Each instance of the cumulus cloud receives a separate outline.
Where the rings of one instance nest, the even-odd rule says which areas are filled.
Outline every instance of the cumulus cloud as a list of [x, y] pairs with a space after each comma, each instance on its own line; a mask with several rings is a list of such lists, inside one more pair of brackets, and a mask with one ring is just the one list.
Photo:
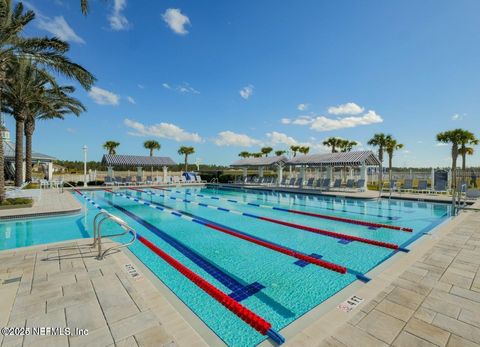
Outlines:
[[85, 43], [84, 39], [77, 35], [75, 32], [66, 21], [63, 16], [57, 16], [52, 19], [48, 17], [39, 15], [39, 20], [37, 24], [39, 28], [44, 30], [65, 41], [78, 43], [83, 44]]
[[328, 108], [328, 112], [329, 114], [338, 115], [356, 115], [362, 113], [364, 110], [364, 108], [352, 102], [347, 103], [336, 106], [333, 106]]
[[113, 8], [111, 13], [108, 17], [108, 19], [110, 23], [110, 28], [116, 31], [124, 30], [128, 28], [129, 24], [129, 22], [126, 17], [122, 14], [123, 10], [126, 8], [127, 2], [126, 0], [114, 0]]
[[313, 123], [314, 119], [312, 116], [304, 115], [305, 116], [300, 116], [296, 119], [292, 121], [292, 124], [299, 125], [307, 125]]
[[249, 147], [262, 144], [262, 142], [256, 139], [252, 138], [245, 134], [241, 134], [235, 133], [231, 131], [223, 131], [218, 134], [218, 138], [214, 139], [214, 143], [219, 146], [230, 146]]
[[266, 144], [273, 146], [280, 146], [284, 145], [288, 148], [293, 145], [305, 146], [310, 147], [310, 154], [314, 151], [318, 152], [319, 151], [324, 152], [328, 150], [320, 143], [305, 141], [306, 142], [299, 141], [292, 137], [287, 135], [288, 134], [273, 131], [266, 134], [267, 139]]
[[200, 135], [196, 133], [192, 133], [188, 132], [174, 124], [168, 123], [162, 123], [151, 125], [145, 125], [139, 122], [128, 119], [124, 119], [124, 124], [128, 127], [135, 130], [135, 132], [129, 132], [128, 134], [136, 136], [151, 136], [163, 138], [180, 142], [186, 141], [195, 142], [199, 143], [203, 141]]
[[291, 124], [292, 122], [293, 121], [289, 118], [282, 118], [281, 121], [282, 124]]
[[297, 107], [298, 110], [300, 111], [304, 111], [308, 110], [309, 106], [309, 104], [304, 103], [300, 103]]
[[102, 105], [118, 105], [120, 97], [112, 92], [94, 86], [91, 89], [88, 93], [89, 96], [93, 99], [95, 103]]
[[383, 118], [374, 111], [370, 109], [368, 112], [360, 116], [353, 116], [334, 119], [323, 116], [316, 117], [311, 124], [310, 129], [318, 131], [327, 131], [346, 128], [351, 128], [362, 125], [366, 125], [383, 122]]
[[136, 104], [136, 102], [134, 98], [130, 96], [127, 96], [128, 103], [129, 102], [132, 104]]
[[253, 85], [249, 85], [244, 87], [238, 92], [243, 99], [248, 100], [251, 96], [253, 93], [254, 86]]
[[186, 15], [182, 14], [180, 9], [170, 8], [165, 11], [162, 17], [165, 22], [173, 32], [180, 35], [185, 35], [189, 33], [184, 26], [191, 25], [190, 20]]
[[466, 116], [466, 114], [462, 114], [456, 113], [454, 115], [453, 114], [451, 118], [454, 122], [455, 121], [463, 120], [464, 116]]

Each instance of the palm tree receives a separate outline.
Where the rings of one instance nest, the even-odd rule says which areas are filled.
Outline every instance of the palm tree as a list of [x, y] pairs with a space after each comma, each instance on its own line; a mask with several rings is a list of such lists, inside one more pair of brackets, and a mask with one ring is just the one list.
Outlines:
[[257, 158], [259, 158], [263, 156], [263, 153], [259, 152], [255, 153], [252, 153], [252, 155], [251, 153], [252, 157]]
[[265, 157], [268, 157], [268, 154], [272, 152], [273, 150], [273, 148], [271, 147], [264, 147], [262, 148], [261, 149], [261, 153], [265, 155]]
[[144, 142], [144, 148], [149, 149], [150, 153], [150, 157], [154, 156], [153, 155], [154, 150], [160, 150], [161, 146], [157, 141], [153, 140], [148, 140]]
[[108, 140], [110, 141], [106, 141], [103, 145], [103, 148], [107, 150], [109, 155], [115, 155], [116, 153], [116, 148], [119, 147], [120, 143], [112, 140]]
[[243, 151], [239, 153], [238, 156], [243, 158], [247, 158], [251, 156], [251, 153], [250, 153], [246, 151]]
[[332, 151], [332, 153], [336, 153], [338, 148], [342, 145], [343, 141], [341, 138], [335, 137], [331, 137], [323, 141], [323, 145], [329, 147], [331, 147]]
[[378, 147], [378, 158], [380, 163], [379, 180], [378, 185], [379, 183], [379, 189], [381, 192], [383, 185], [383, 155], [387, 142], [387, 137], [385, 134], [381, 133], [377, 133], [366, 143], [371, 146]]
[[275, 155], [277, 156], [281, 156], [285, 154], [287, 152], [284, 150], [277, 150], [276, 152], [275, 150]]
[[308, 153], [310, 149], [310, 147], [306, 146], [300, 146], [298, 150], [301, 153], [305, 155], [308, 154]]
[[466, 156], [469, 155], [473, 155], [474, 150], [473, 147], [468, 147], [471, 146], [475, 146], [479, 144], [479, 140], [476, 138], [474, 134], [469, 131], [465, 130], [463, 130], [463, 138], [461, 142], [460, 141], [459, 153], [462, 157], [462, 170], [464, 174], [463, 176], [465, 176], [466, 164]]
[[342, 139], [338, 145], [340, 152], [350, 152], [353, 148], [354, 147], [358, 145], [359, 144], [355, 141], [343, 140]]
[[300, 146], [296, 145], [292, 145], [290, 148], [293, 153], [293, 157], [296, 157], [296, 155], [300, 148]]
[[392, 169], [393, 155], [395, 151], [403, 148], [404, 146], [403, 144], [399, 143], [390, 135], [389, 134], [386, 138], [385, 152], [386, 151], [388, 155], [389, 173], [389, 181], [393, 180], [392, 179]]
[[89, 7], [89, 1], [87, 0], [80, 0], [82, 14], [86, 15], [87, 13], [88, 15]]
[[[36, 17], [33, 11], [25, 11], [22, 2], [17, 3], [12, 9], [12, 0], [0, 0], [0, 86], [4, 86], [7, 81], [7, 73], [18, 57], [28, 57], [44, 67], [61, 73], [67, 77], [76, 79], [87, 89], [92, 85], [95, 79], [90, 73], [80, 66], [71, 62], [64, 54], [68, 51], [69, 47], [67, 43], [55, 38], [25, 38], [21, 36], [22, 30]], [[4, 187], [4, 164], [3, 139], [0, 137], [0, 204], [4, 201], [5, 196]], [[3, 88], [0, 88], [0, 110], [3, 102]]]
[[191, 147], [181, 146], [178, 151], [178, 154], [183, 155], [184, 155], [185, 172], [186, 171], [188, 171], [188, 156], [194, 153], [195, 153], [195, 151], [194, 147]]

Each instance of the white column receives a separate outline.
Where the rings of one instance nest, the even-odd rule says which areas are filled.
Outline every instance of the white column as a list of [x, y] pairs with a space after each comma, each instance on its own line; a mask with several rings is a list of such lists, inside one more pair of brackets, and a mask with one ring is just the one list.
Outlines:
[[259, 177], [263, 177], [264, 171], [264, 167], [262, 166], [258, 168], [258, 173]]
[[300, 168], [300, 176], [302, 179], [302, 185], [305, 184], [306, 172], [306, 167], [302, 165]]
[[333, 173], [332, 171], [332, 167], [328, 166], [326, 169], [326, 178], [331, 180], [331, 181], [333, 180], [332, 173]]
[[167, 174], [168, 170], [167, 166], [163, 166], [163, 180], [165, 184], [167, 179]]
[[26, 163], [24, 160], [22, 165], [23, 165], [22, 179], [22, 183], [24, 183], [26, 178]]
[[431, 173], [431, 189], [433, 189], [435, 185], [435, 171], [433, 167], [432, 166]]
[[242, 169], [243, 172], [242, 175], [244, 179], [248, 176], [247, 169], [248, 168], [244, 167]]
[[113, 168], [112, 166], [108, 166], [107, 169], [107, 176], [111, 177], [112, 179], [114, 174], [113, 172]]
[[319, 168], [317, 167], [315, 167], [314, 172], [314, 177], [316, 181], [319, 177]]
[[47, 178], [48, 180], [52, 180], [53, 178], [53, 164], [52, 162], [48, 162], [47, 167]]
[[142, 167], [137, 167], [137, 172], [136, 176], [140, 176], [142, 181], [143, 179], [143, 171]]
[[365, 188], [366, 190], [368, 177], [367, 172], [367, 168], [365, 162], [363, 162], [361, 167], [360, 170], [360, 179], [362, 179], [364, 180], [364, 184], [363, 188]]
[[280, 184], [283, 178], [283, 165], [278, 165], [277, 168], [277, 185], [281, 185]]

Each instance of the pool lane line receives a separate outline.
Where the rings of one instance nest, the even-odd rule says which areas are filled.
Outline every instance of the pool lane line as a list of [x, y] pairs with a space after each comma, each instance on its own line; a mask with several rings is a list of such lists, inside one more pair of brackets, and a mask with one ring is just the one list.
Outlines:
[[[285, 226], [310, 232], [340, 239], [359, 242], [389, 249], [407, 252], [407, 250], [400, 247], [396, 244], [380, 241], [365, 238], [331, 231], [283, 221], [262, 216], [258, 216], [250, 213], [237, 211], [196, 202], [193, 202], [189, 200], [161, 195], [150, 192], [151, 194], [156, 195], [174, 200], [178, 199], [184, 202], [204, 207], [211, 208], [221, 211], [249, 217]], [[149, 194], [148, 192], [139, 190], [132, 188], [133, 190]]]
[[[272, 328], [271, 324], [263, 318], [255, 313], [232, 298], [194, 272], [166, 253], [147, 239], [137, 232], [136, 235], [139, 241], [167, 263], [174, 268], [201, 289], [253, 328], [260, 333], [269, 337], [279, 345], [285, 343], [285, 338]], [[89, 198], [80, 191], [76, 189], [75, 191], [102, 212], [108, 212], [97, 204], [94, 200]], [[131, 230], [129, 232], [133, 234]]]
[[[188, 195], [224, 201], [261, 208], [265, 208], [278, 211], [309, 216], [312, 217], [335, 221], [352, 224], [378, 228], [383, 228], [401, 231], [409, 232], [413, 232], [413, 228], [409, 228], [386, 224], [352, 219], [347, 218], [321, 214], [316, 213], [278, 207], [241, 201], [232, 199], [222, 198], [214, 196], [206, 196], [202, 194], [194, 194], [187, 192], [184, 193]], [[174, 192], [173, 190], [163, 189], [170, 192]], [[175, 191], [177, 193], [183, 194], [179, 191]], [[152, 187], [156, 190], [158, 188]]]
[[122, 193], [118, 193], [108, 189], [103, 189], [106, 191], [118, 196], [120, 196], [143, 205], [159, 210], [207, 227], [244, 240], [289, 256], [296, 258], [341, 274], [347, 273], [347, 268], [343, 266], [312, 257], [299, 251], [292, 249], [240, 231], [210, 221], [201, 217], [193, 217], [189, 216], [184, 212], [165, 206], [161, 206], [157, 203], [152, 203], [136, 198], [134, 198]]

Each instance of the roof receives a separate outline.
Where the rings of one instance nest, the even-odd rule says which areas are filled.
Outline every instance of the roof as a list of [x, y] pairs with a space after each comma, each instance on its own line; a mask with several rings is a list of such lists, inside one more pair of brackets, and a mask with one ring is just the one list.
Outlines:
[[[4, 158], [8, 160], [13, 160], [15, 157], [15, 143], [7, 140], [3, 140]], [[32, 161], [45, 161], [49, 162], [57, 159], [55, 157], [40, 153], [33, 151], [32, 152]], [[25, 156], [25, 151], [24, 154]]]
[[109, 166], [122, 166], [145, 167], [159, 167], [175, 165], [177, 164], [169, 157], [148, 156], [126, 155], [115, 155], [105, 154], [102, 159], [102, 164]]
[[336, 153], [316, 154], [293, 157], [287, 164], [292, 165], [324, 166], [342, 166], [346, 165], [353, 166], [361, 166], [365, 162], [366, 165], [380, 165], [380, 162], [372, 151], [354, 151], [350, 152], [342, 152]]
[[285, 163], [289, 160], [284, 156], [275, 156], [273, 157], [269, 157], [249, 158], [245, 158], [238, 160], [232, 164], [230, 165], [233, 167], [253, 167], [268, 166]]

